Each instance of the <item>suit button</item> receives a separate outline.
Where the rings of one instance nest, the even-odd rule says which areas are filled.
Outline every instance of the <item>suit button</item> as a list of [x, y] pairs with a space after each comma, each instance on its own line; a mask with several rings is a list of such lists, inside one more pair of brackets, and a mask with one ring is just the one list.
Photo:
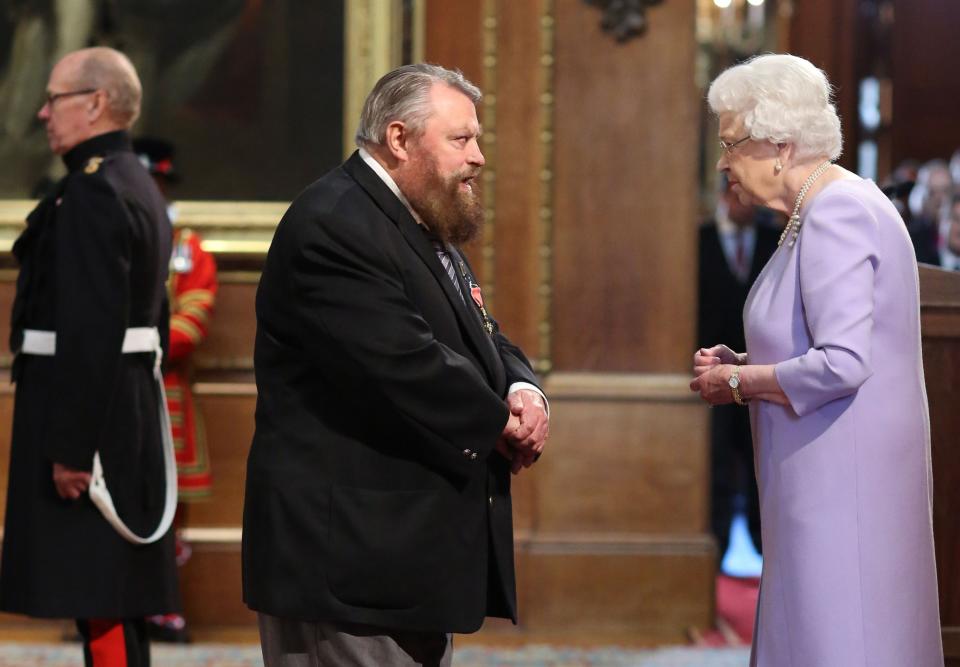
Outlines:
[[478, 458], [478, 454], [476, 452], [472, 452], [470, 455], [470, 460], [475, 460]]
[[491, 507], [494, 503], [494, 498], [493, 496], [489, 496], [488, 498], [488, 502]]
[[462, 453], [465, 457], [470, 458], [473, 453], [470, 449], [464, 449]]

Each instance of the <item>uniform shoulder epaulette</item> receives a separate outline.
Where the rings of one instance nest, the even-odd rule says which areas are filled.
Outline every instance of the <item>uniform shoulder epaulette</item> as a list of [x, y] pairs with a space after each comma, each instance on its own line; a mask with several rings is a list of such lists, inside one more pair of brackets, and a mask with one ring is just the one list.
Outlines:
[[83, 169], [84, 173], [89, 175], [94, 174], [98, 172], [102, 163], [104, 160], [104, 156], [94, 156], [89, 159]]

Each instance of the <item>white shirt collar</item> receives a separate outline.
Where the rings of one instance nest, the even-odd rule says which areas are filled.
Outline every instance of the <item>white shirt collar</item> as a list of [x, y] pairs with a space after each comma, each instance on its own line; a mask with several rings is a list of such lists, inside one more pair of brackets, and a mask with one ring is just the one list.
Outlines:
[[387, 186], [396, 197], [401, 201], [411, 214], [415, 221], [420, 225], [426, 227], [424, 222], [408, 201], [401, 191], [399, 187], [383, 166], [367, 151], [362, 146], [358, 150], [360, 156], [364, 161]]

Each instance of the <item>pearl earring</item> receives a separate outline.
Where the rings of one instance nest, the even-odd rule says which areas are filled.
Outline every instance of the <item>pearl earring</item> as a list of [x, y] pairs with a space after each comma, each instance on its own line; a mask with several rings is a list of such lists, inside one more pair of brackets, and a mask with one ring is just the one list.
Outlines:
[[778, 174], [782, 171], [782, 164], [779, 158], [778, 158], [775, 165], [775, 173]]

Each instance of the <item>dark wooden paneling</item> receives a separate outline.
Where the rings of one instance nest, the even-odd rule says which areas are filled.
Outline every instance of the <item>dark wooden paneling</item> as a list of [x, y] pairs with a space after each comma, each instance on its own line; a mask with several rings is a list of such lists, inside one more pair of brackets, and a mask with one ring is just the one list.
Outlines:
[[707, 408], [698, 402], [648, 401], [609, 394], [605, 397], [589, 398], [563, 395], [563, 388], [551, 392], [553, 377], [546, 390], [551, 398], [551, 438], [543, 457], [532, 471], [536, 488], [534, 514], [537, 529], [550, 534], [578, 532], [619, 534], [638, 533], [664, 536], [701, 533], [706, 530], [708, 502]]
[[541, 167], [546, 154], [542, 134], [545, 113], [539, 93], [543, 88], [544, 67], [541, 61], [541, 18], [544, 0], [515, 1], [499, 0], [497, 4], [496, 98], [496, 136], [493, 150], [487, 152], [495, 171], [495, 256], [493, 312], [509, 336], [531, 356], [541, 356], [538, 329], [541, 297], [539, 287], [542, 280], [540, 247], [543, 240], [540, 213], [542, 191], [546, 186], [541, 179]]
[[256, 615], [243, 604], [241, 581], [241, 556], [239, 543], [193, 543], [193, 553], [189, 561], [180, 569], [181, 589], [183, 595], [184, 615], [191, 627], [242, 625], [255, 625]]
[[446, 67], [460, 69], [468, 79], [482, 86], [483, 82], [482, 35], [483, 3], [476, 0], [444, 0], [426, 2], [425, 51], [426, 60]]
[[208, 337], [194, 354], [194, 363], [199, 369], [222, 368], [252, 370], [253, 350], [256, 325], [254, 302], [257, 285], [255, 275], [249, 275], [242, 281], [226, 276], [222, 276]]
[[[584, 541], [555, 542], [520, 536], [517, 540], [516, 560], [521, 621], [519, 627], [499, 619], [488, 619], [478, 639], [491, 643], [542, 641], [569, 643], [572, 635], [589, 644], [618, 643], [640, 644], [681, 643], [689, 627], [707, 628], [711, 623], [714, 556], [711, 543], [696, 540], [667, 543], [640, 540], [603, 543]], [[242, 604], [239, 543], [194, 542], [194, 555], [180, 571], [185, 615], [192, 628], [254, 625], [256, 616]], [[0, 617], [0, 628], [23, 619]]]
[[[462, 71], [465, 77], [484, 90], [486, 86], [483, 58], [483, 25], [484, 3], [473, 0], [434, 0], [426, 2], [425, 19], [425, 37], [424, 54], [426, 61]], [[476, 241], [464, 247], [481, 285], [485, 280], [484, 263], [482, 259], [482, 241]], [[478, 110], [481, 123], [485, 123], [485, 109], [482, 103]]]
[[651, 29], [644, 37], [620, 45], [599, 29], [600, 11], [578, 0], [559, 0], [556, 4], [556, 88], [554, 176], [555, 249], [554, 254], [554, 367], [561, 370], [677, 372], [688, 369], [694, 339], [697, 123], [700, 100], [694, 86], [694, 4], [692, 0], [662, 3], [647, 11]]
[[943, 645], [945, 657], [945, 667], [960, 667], [960, 628], [956, 627], [945, 627], [943, 630]]
[[[893, 0], [892, 54], [866, 54], [890, 63], [893, 88], [893, 111], [890, 129], [890, 147], [882, 138], [879, 177], [885, 176], [888, 167], [908, 158], [923, 160], [939, 157], [946, 158], [960, 145], [960, 126], [956, 121], [952, 102], [960, 98], [960, 80], [952, 65], [960, 60], [960, 44], [955, 35], [960, 19], [960, 5], [953, 0]], [[870, 63], [862, 59], [870, 37], [863, 32], [867, 24], [858, 16], [858, 0], [805, 0], [793, 3], [794, 10], [790, 32], [789, 51], [809, 59], [825, 70], [837, 89], [838, 106], [844, 130], [844, 156], [840, 162], [849, 168], [855, 168], [858, 137], [858, 81], [865, 72], [858, 72], [858, 65], [869, 69]]]
[[925, 160], [939, 157], [946, 158], [960, 145], [960, 125], [957, 121], [956, 105], [960, 97], [960, 78], [955, 70], [960, 58], [960, 42], [957, 38], [957, 30], [960, 25], [960, 4], [953, 0], [894, 0], [895, 16], [893, 39], [893, 152], [894, 164], [906, 158]]
[[[934, 477], [934, 520], [941, 606], [941, 618], [944, 626], [960, 626], [960, 536], [960, 498], [956, 497], [960, 485], [960, 412], [956, 409], [960, 402], [960, 358], [960, 330], [954, 339], [941, 338], [925, 341], [923, 349], [931, 422]], [[954, 318], [955, 325], [960, 329], [960, 312]]]
[[251, 385], [197, 385], [196, 402], [205, 422], [213, 479], [212, 493], [208, 498], [190, 503], [186, 515], [188, 527], [241, 526], [242, 513], [247, 455], [251, 444], [254, 429], [255, 387]]
[[947, 664], [960, 664], [960, 524], [957, 520], [960, 510], [960, 411], [956, 410], [960, 402], [960, 274], [922, 266], [920, 272], [922, 309], [921, 316], [925, 378], [930, 411], [934, 501], [933, 514], [941, 619]]
[[850, 170], [856, 170], [859, 120], [858, 115], [858, 78], [856, 70], [858, 41], [857, 0], [804, 0], [792, 3], [794, 10], [790, 31], [789, 52], [809, 60], [826, 73], [835, 90], [837, 111], [840, 117], [843, 130], [843, 155], [838, 162]]
[[605, 553], [595, 550], [582, 553], [564, 552], [553, 553], [537, 548], [546, 545], [530, 544], [530, 551], [518, 557], [518, 576], [522, 584], [521, 608], [523, 631], [562, 643], [569, 633], [595, 633], [612, 643], [642, 639], [654, 643], [683, 643], [687, 638], [685, 634], [690, 627], [706, 628], [712, 625], [712, 591], [714, 583], [714, 557], [711, 551], [704, 549], [690, 553], [657, 553], [643, 550]]

